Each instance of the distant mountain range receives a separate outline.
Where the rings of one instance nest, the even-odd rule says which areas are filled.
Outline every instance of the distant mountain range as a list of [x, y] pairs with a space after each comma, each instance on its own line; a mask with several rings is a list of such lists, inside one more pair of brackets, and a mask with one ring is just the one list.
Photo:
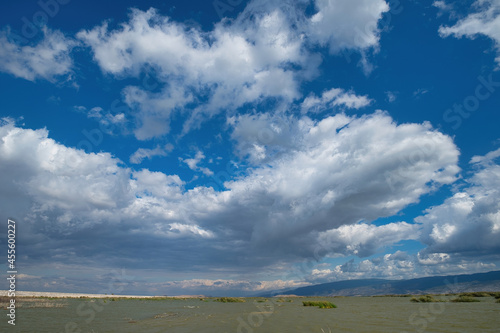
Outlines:
[[282, 294], [302, 296], [367, 296], [397, 294], [418, 294], [441, 293], [454, 293], [476, 291], [500, 291], [500, 271], [491, 271], [493, 272], [471, 274], [428, 277], [404, 280], [372, 279], [349, 280], [320, 284], [289, 290], [283, 290], [278, 293], [267, 293], [259, 296], [271, 297], [277, 294]]

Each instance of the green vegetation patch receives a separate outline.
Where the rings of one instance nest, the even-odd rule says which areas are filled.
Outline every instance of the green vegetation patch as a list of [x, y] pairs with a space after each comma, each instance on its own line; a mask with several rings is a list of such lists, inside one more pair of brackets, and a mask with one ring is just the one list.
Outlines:
[[330, 302], [324, 301], [303, 301], [303, 305], [306, 306], [317, 306], [320, 308], [336, 308], [338, 307], [334, 304]]
[[456, 298], [449, 301], [452, 302], [480, 302], [480, 301], [472, 297], [468, 296], [461, 295]]
[[286, 302], [293, 302], [293, 300], [291, 299], [285, 299], [281, 298], [276, 301], [277, 302], [281, 303]]
[[215, 302], [230, 303], [240, 303], [245, 302], [245, 300], [241, 298], [223, 297], [219, 298], [217, 298], [214, 300]]
[[434, 298], [432, 295], [424, 295], [417, 298], [418, 297], [413, 297], [409, 300], [412, 302], [419, 302], [423, 303], [436, 302], [445, 302], [442, 300]]

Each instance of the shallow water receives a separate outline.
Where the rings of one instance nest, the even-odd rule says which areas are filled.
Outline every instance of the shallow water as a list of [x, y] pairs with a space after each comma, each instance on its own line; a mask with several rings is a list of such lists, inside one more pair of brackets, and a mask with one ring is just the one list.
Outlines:
[[[127, 299], [106, 300], [72, 299], [50, 301], [63, 304], [63, 307], [29, 308], [23, 306], [16, 311], [16, 327], [7, 324], [6, 309], [2, 310], [3, 319], [0, 325], [0, 332], [55, 332], [60, 333], [147, 332], [212, 332], [216, 333], [231, 332], [340, 332], [500, 332], [500, 303], [495, 303], [492, 297], [478, 298], [481, 303], [411, 303], [409, 297], [317, 297], [313, 298], [286, 298], [294, 302], [280, 302], [275, 298], [260, 302], [265, 299], [247, 298], [245, 303], [219, 303], [212, 300], [186, 299], [149, 300]], [[320, 309], [316, 307], [305, 307], [301, 304], [303, 300], [327, 300], [337, 305], [337, 309]]]

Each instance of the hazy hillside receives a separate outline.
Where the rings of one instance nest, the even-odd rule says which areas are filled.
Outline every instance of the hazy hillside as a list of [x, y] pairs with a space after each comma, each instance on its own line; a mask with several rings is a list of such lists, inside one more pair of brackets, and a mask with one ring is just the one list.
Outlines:
[[[327, 283], [304, 287], [280, 292], [281, 293], [298, 295], [299, 296], [334, 296], [338, 295], [349, 296], [354, 296], [359, 295], [364, 296], [394, 294], [413, 294], [436, 293], [452, 293], [470, 291], [500, 291], [500, 271], [491, 271], [493, 272], [462, 275], [439, 276], [402, 280], [370, 279], [350, 280]], [[267, 294], [263, 296], [272, 296], [272, 294]]]

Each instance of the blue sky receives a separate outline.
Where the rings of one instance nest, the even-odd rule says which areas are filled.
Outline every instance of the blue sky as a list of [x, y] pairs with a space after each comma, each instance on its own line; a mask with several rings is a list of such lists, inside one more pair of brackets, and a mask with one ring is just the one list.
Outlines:
[[224, 294], [244, 295], [323, 282], [372, 277], [395, 279], [498, 270], [500, 225], [500, 138], [498, 130], [500, 95], [500, 2], [496, 0], [450, 1], [318, 0], [276, 1], [125, 1], [115, 2], [44, 0], [4, 3], [1, 18], [0, 80], [2, 88], [0, 134], [0, 219], [14, 218], [17, 222], [19, 286], [25, 290], [138, 294]]

